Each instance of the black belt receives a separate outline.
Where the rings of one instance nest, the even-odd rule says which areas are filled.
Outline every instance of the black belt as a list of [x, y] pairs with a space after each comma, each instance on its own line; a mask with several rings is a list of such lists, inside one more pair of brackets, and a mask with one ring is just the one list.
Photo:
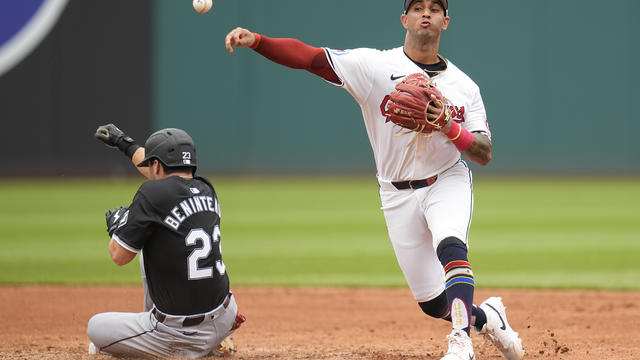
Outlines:
[[403, 181], [397, 182], [392, 182], [393, 185], [399, 190], [409, 189], [409, 188], [413, 189], [417, 189], [429, 186], [435, 183], [438, 177], [437, 175], [429, 178], [418, 180]]
[[[182, 326], [185, 327], [196, 326], [203, 322], [205, 318], [205, 315], [197, 315], [199, 316], [186, 317], [183, 321]], [[160, 312], [155, 308], [152, 311], [153, 314], [159, 322], [164, 322], [166, 315]], [[223, 303], [223, 308], [227, 308], [230, 302], [231, 294], [229, 294], [226, 298]]]

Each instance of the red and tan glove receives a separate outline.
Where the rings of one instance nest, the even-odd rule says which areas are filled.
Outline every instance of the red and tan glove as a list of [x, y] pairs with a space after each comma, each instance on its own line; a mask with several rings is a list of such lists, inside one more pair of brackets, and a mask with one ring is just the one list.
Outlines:
[[[449, 122], [451, 118], [449, 110], [448, 101], [443, 96], [441, 92], [436, 88], [431, 79], [422, 73], [417, 73], [406, 76], [404, 80], [396, 85], [395, 90], [390, 95], [390, 100], [387, 106], [387, 120], [406, 129], [420, 133], [430, 133], [444, 128]], [[432, 99], [432, 94], [436, 99]]]

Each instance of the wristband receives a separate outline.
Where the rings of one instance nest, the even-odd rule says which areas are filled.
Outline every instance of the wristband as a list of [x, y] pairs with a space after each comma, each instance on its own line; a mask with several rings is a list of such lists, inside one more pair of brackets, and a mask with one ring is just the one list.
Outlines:
[[457, 122], [453, 122], [452, 127], [446, 135], [454, 144], [458, 150], [463, 151], [469, 148], [472, 144], [474, 140], [474, 135], [464, 128], [459, 124]]
[[253, 33], [253, 34], [255, 38], [254, 43], [250, 46], [249, 47], [250, 49], [255, 50], [258, 46], [260, 43], [262, 37], [261, 35], [257, 33]]
[[134, 143], [127, 147], [128, 148], [124, 151], [123, 151], [128, 158], [132, 159], [135, 153], [140, 147], [140, 146]]
[[123, 152], [127, 157], [131, 159], [136, 151], [140, 146], [134, 142], [134, 141], [131, 137], [125, 136], [124, 136], [117, 146], [119, 150]]

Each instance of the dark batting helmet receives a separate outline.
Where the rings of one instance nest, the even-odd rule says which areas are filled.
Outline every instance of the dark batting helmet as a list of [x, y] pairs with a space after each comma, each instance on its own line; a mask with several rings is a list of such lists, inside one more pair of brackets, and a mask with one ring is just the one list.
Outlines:
[[[411, 5], [415, 0], [404, 0], [404, 13], [406, 14], [408, 10]], [[441, 4], [443, 7], [445, 11], [445, 15], [448, 15], [448, 0], [438, 0]]]
[[144, 146], [145, 150], [145, 158], [136, 166], [141, 167], [147, 167], [149, 164], [149, 160], [156, 159], [167, 167], [192, 167], [194, 173], [197, 165], [195, 145], [192, 138], [184, 131], [176, 128], [166, 128], [158, 131], [150, 135], [146, 141]]

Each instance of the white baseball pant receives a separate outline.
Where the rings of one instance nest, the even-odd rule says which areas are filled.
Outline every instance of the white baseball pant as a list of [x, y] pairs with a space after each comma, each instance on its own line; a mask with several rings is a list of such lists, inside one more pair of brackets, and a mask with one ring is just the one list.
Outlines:
[[391, 182], [379, 179], [381, 201], [389, 235], [398, 263], [415, 298], [419, 302], [429, 301], [441, 294], [445, 288], [444, 271], [436, 253], [437, 245], [447, 237], [456, 237], [468, 245], [468, 234], [473, 208], [472, 174], [466, 163], [461, 160], [437, 176], [436, 182], [429, 186], [417, 189], [398, 190]]

